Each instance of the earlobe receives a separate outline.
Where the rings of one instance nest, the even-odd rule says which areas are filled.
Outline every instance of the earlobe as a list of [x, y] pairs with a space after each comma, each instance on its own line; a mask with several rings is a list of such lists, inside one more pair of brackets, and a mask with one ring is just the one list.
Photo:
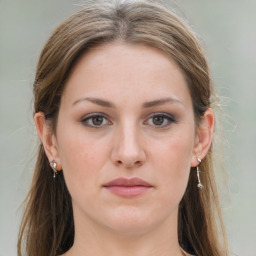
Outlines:
[[34, 115], [34, 119], [37, 131], [44, 148], [44, 149], [50, 163], [53, 159], [57, 164], [58, 162], [58, 169], [61, 169], [59, 157], [58, 150], [57, 142], [55, 134], [53, 132], [52, 128], [48, 122], [45, 118], [45, 116], [43, 112], [38, 112]]
[[198, 164], [197, 158], [203, 159], [209, 150], [212, 143], [212, 137], [214, 129], [214, 114], [212, 109], [208, 108], [205, 112], [205, 113], [198, 127], [198, 129], [194, 147], [194, 154], [192, 158], [191, 165], [193, 167], [197, 166]]

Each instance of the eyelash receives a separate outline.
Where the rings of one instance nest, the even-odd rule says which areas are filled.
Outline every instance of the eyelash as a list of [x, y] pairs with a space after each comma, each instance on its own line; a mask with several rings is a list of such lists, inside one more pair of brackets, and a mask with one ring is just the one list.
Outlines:
[[167, 124], [161, 125], [163, 124], [159, 125], [152, 124], [152, 126], [156, 126], [154, 127], [158, 129], [163, 129], [168, 127], [173, 123], [177, 123], [177, 120], [172, 115], [164, 113], [156, 113], [152, 115], [147, 119], [147, 121], [156, 117], [160, 117], [164, 119], [164, 122]]
[[[86, 126], [91, 128], [95, 128], [97, 129], [101, 128], [106, 125], [110, 125], [113, 124], [109, 121], [106, 121], [109, 123], [105, 124], [95, 125], [93, 123], [89, 124], [88, 123], [90, 120], [92, 123], [92, 119], [95, 118], [99, 117], [104, 119], [107, 120], [108, 120], [108, 116], [107, 118], [106, 115], [102, 113], [93, 113], [83, 118], [81, 122]], [[164, 119], [166, 124], [162, 125], [163, 124], [159, 125], [152, 124], [151, 126], [155, 126], [155, 128], [160, 129], [162, 129], [170, 126], [172, 122], [173, 123], [177, 123], [177, 121], [172, 115], [164, 113], [156, 113], [152, 115], [145, 121], [147, 121], [156, 117], [160, 117]], [[142, 123], [145, 124], [145, 122]]]
[[106, 120], [108, 119], [104, 114], [100, 113], [95, 113], [91, 114], [83, 118], [81, 122], [86, 126], [91, 128], [95, 128], [97, 129], [103, 127], [105, 125], [110, 125], [111, 123], [110, 121], [110, 124], [106, 124], [98, 126], [97, 125], [89, 124], [88, 125], [88, 121], [92, 121], [92, 119], [98, 117], [102, 118], [102, 117]]

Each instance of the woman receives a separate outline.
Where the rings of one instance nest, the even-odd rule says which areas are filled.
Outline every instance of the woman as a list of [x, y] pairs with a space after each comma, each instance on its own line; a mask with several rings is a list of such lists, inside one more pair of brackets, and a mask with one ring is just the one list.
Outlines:
[[92, 255], [172, 255], [223, 256], [228, 255], [227, 245], [213, 171], [212, 150], [212, 140], [214, 127], [213, 94], [207, 63], [199, 42], [187, 26], [171, 12], [151, 1], [101, 1], [87, 2], [80, 11], [69, 18], [55, 30], [43, 49], [39, 61], [34, 86], [34, 119], [41, 142], [39, 149], [33, 182], [28, 198], [18, 243], [18, 255], [22, 255], [22, 243], [28, 256], [64, 255], [69, 256]]

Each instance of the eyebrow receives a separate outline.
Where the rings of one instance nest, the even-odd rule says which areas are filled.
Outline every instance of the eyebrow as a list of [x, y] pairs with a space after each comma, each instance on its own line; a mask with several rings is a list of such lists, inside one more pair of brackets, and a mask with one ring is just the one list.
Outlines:
[[115, 108], [115, 105], [112, 103], [108, 101], [102, 99], [89, 97], [87, 97], [79, 99], [72, 103], [74, 104], [71, 105], [76, 105], [76, 104], [81, 102], [84, 101], [88, 101], [93, 103], [104, 107]]
[[[151, 101], [143, 103], [142, 106], [144, 108], [148, 108], [156, 106], [162, 105], [169, 102], [170, 103], [179, 103], [183, 105], [184, 105], [181, 101], [175, 98], [169, 97], [165, 98], [164, 98]], [[76, 104], [84, 101], [88, 101], [95, 104], [105, 107], [113, 108], [117, 108], [116, 107], [113, 103], [110, 102], [99, 98], [86, 97], [84, 98], [79, 99], [75, 101], [74, 101], [72, 105], [76, 105]]]
[[144, 108], [148, 108], [150, 107], [162, 105], [169, 102], [170, 103], [179, 103], [183, 105], [183, 103], [179, 100], [175, 98], [169, 97], [168, 98], [158, 99], [156, 100], [143, 103], [142, 107]]

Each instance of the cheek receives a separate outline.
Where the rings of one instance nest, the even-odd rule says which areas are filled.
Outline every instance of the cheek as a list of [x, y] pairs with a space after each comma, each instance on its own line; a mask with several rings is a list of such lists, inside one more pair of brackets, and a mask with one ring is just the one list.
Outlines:
[[154, 148], [154, 152], [151, 153], [154, 154], [154, 164], [155, 168], [158, 172], [162, 174], [157, 176], [161, 181], [159, 179], [159, 184], [163, 184], [163, 189], [167, 192], [177, 196], [182, 196], [186, 188], [190, 170], [190, 166], [193, 149], [193, 136], [189, 136], [188, 134], [183, 133], [181, 134], [176, 134], [176, 136], [171, 137], [163, 143], [160, 144]]
[[88, 138], [82, 133], [70, 134], [65, 132], [65, 134], [60, 132], [59, 141], [58, 143], [59, 147], [59, 154], [66, 183], [70, 193], [73, 197], [74, 195], [83, 193], [84, 195], [93, 191], [92, 187], [97, 187], [98, 183], [98, 178], [100, 175], [100, 171], [106, 160], [107, 152], [107, 148], [105, 143], [96, 143]]

